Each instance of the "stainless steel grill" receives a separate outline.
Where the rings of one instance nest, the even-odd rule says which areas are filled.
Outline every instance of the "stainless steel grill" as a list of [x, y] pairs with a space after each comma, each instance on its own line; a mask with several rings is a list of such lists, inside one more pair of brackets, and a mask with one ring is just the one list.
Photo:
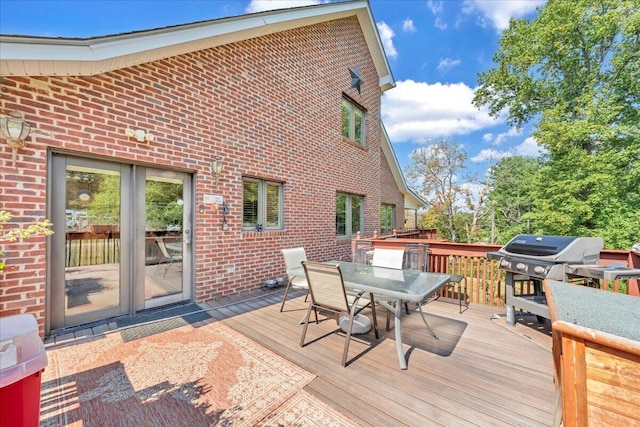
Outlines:
[[517, 235], [497, 252], [486, 254], [491, 259], [498, 259], [500, 268], [506, 271], [541, 279], [548, 278], [558, 280], [565, 280], [565, 264], [593, 264], [598, 262], [604, 243], [601, 238], [587, 237], [544, 236], [538, 235]]
[[[506, 272], [506, 288], [507, 322], [511, 325], [515, 324], [515, 306], [549, 320], [549, 313], [545, 298], [543, 294], [541, 280], [547, 278], [556, 280], [565, 281], [569, 278], [567, 266], [594, 264], [598, 262], [604, 243], [601, 238], [530, 235], [518, 235], [496, 252], [487, 253], [487, 258], [499, 261], [499, 268]], [[515, 296], [513, 283], [518, 280], [534, 280], [534, 294]]]

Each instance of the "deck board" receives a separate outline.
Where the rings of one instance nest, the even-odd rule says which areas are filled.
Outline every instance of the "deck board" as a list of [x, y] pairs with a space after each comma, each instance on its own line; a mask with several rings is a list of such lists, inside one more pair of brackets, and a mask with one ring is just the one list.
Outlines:
[[[436, 340], [428, 333], [417, 311], [403, 317], [403, 339], [405, 352], [408, 356], [408, 370], [399, 370], [394, 338], [393, 321], [391, 331], [385, 332], [385, 309], [377, 309], [381, 339], [375, 340], [372, 332], [351, 340], [347, 368], [340, 364], [345, 335], [336, 332], [337, 326], [333, 318], [308, 325], [307, 341], [324, 336], [300, 348], [299, 343], [302, 327], [299, 323], [307, 310], [303, 292], [296, 292], [287, 302], [283, 312], [279, 311], [283, 293], [276, 291], [255, 291], [249, 299], [233, 298], [207, 302], [213, 308], [210, 314], [260, 344], [317, 376], [305, 389], [363, 426], [420, 426], [429, 425], [462, 426], [515, 425], [552, 426], [555, 398], [550, 337], [541, 336], [537, 343], [491, 320], [491, 314], [501, 310], [472, 304], [463, 314], [459, 314], [457, 305], [439, 301], [430, 302], [425, 308], [430, 326], [440, 339]], [[543, 334], [532, 328], [527, 334]], [[549, 347], [538, 345], [548, 339]]]

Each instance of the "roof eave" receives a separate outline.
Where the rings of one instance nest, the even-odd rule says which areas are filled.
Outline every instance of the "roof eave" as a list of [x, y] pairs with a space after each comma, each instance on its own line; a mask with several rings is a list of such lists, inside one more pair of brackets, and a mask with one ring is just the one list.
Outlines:
[[383, 152], [389, 163], [390, 168], [396, 184], [401, 192], [404, 196], [404, 209], [420, 209], [425, 207], [429, 204], [424, 199], [408, 186], [392, 146], [386, 130], [383, 123], [381, 123], [382, 137], [381, 145]]
[[192, 52], [310, 25], [351, 16], [357, 16], [378, 74], [381, 90], [385, 91], [395, 85], [368, 2], [364, 0], [271, 11], [138, 32], [86, 39], [73, 39], [15, 36], [0, 36], [0, 75], [8, 76], [55, 75], [94, 75]]

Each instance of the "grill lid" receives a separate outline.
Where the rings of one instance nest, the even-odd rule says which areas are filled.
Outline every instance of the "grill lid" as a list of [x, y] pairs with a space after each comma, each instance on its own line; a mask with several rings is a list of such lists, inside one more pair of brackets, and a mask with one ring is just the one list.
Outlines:
[[578, 264], [593, 263], [598, 263], [600, 252], [604, 246], [603, 239], [596, 237], [577, 237], [555, 236], [531, 235], [518, 235], [501, 248], [498, 252], [504, 255], [533, 259], [558, 263], [574, 263]]

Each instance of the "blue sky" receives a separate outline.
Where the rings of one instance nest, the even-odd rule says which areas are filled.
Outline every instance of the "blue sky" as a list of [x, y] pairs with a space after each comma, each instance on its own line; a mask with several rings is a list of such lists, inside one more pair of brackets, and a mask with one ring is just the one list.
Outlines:
[[[477, 86], [477, 73], [491, 68], [501, 31], [508, 26], [509, 18], [535, 17], [536, 7], [544, 4], [544, 0], [412, 0], [369, 0], [397, 86], [384, 94], [382, 108], [383, 120], [402, 169], [410, 163], [410, 152], [420, 145], [444, 136], [464, 145], [468, 155], [468, 170], [480, 176], [502, 157], [516, 154], [536, 157], [539, 153], [529, 125], [519, 134], [505, 125], [504, 118], [496, 120], [471, 105], [474, 90]], [[191, 0], [177, 1], [163, 0], [113, 1], [91, 0], [57, 1], [23, 0], [0, 0], [0, 34], [58, 37], [92, 37], [187, 23], [279, 8], [323, 3], [327, 0], [215, 0], [203, 1]]]

